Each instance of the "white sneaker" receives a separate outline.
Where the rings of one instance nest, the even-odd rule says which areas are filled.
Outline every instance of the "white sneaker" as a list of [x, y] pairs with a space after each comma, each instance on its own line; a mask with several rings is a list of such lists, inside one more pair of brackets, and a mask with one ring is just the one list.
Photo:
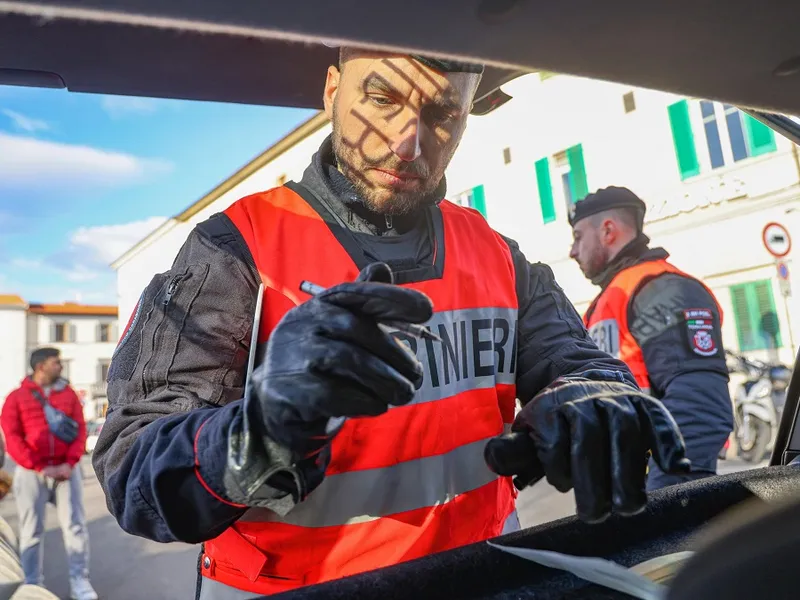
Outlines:
[[70, 580], [70, 596], [71, 600], [98, 600], [98, 596], [88, 579], [83, 577], [79, 578], [75, 578]]

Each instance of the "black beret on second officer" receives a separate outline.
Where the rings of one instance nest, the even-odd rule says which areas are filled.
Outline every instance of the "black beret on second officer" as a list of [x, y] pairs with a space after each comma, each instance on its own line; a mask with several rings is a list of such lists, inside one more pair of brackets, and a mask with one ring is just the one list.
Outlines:
[[572, 205], [569, 212], [569, 222], [572, 227], [579, 221], [590, 216], [613, 209], [624, 208], [633, 210], [637, 216], [637, 227], [640, 232], [643, 227], [644, 217], [646, 210], [646, 204], [633, 192], [629, 188], [614, 186], [610, 186], [605, 188], [601, 188]]

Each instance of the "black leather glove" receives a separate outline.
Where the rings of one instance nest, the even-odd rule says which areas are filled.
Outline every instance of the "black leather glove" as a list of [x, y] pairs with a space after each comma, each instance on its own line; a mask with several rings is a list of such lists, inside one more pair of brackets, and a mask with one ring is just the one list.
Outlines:
[[252, 397], [265, 434], [280, 444], [304, 456], [312, 454], [329, 441], [339, 429], [344, 417], [375, 416], [387, 412], [389, 405], [403, 405], [411, 401], [422, 381], [423, 371], [420, 363], [407, 347], [379, 328], [378, 322], [388, 320], [419, 324], [428, 321], [432, 315], [432, 305], [428, 297], [417, 291], [392, 285], [391, 269], [383, 263], [375, 263], [363, 269], [356, 282], [340, 284], [325, 291], [287, 313], [271, 334], [264, 362], [254, 371]]
[[545, 477], [558, 491], [567, 492], [574, 487], [578, 517], [587, 522], [601, 522], [613, 512], [626, 515], [638, 513], [646, 506], [645, 480], [648, 449], [664, 472], [689, 472], [691, 465], [685, 454], [684, 442], [675, 421], [661, 402], [623, 383], [574, 377], [557, 380], [532, 399], [517, 415], [511, 433], [490, 440], [485, 449], [485, 461], [493, 471], [501, 475], [518, 475], [515, 484], [520, 489]]
[[411, 401], [422, 382], [423, 367], [409, 349], [377, 326], [380, 321], [388, 320], [419, 324], [431, 319], [433, 309], [430, 298], [417, 291], [392, 285], [391, 269], [383, 263], [372, 263], [361, 272], [356, 281], [332, 287], [289, 311], [278, 324], [270, 336], [264, 360], [253, 372], [248, 398], [244, 403], [243, 420], [230, 431], [226, 491], [232, 501], [250, 506], [266, 506], [282, 514], [292, 503], [276, 504], [275, 498], [291, 494], [295, 503], [321, 483], [329, 458], [329, 443], [341, 428], [344, 418], [381, 415], [391, 405], [404, 405]]

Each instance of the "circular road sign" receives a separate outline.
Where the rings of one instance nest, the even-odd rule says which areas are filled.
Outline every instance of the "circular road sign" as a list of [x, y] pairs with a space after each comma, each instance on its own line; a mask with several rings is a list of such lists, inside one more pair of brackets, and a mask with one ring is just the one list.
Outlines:
[[787, 256], [791, 249], [791, 238], [787, 229], [779, 223], [771, 222], [764, 227], [762, 234], [762, 239], [765, 247], [770, 254], [777, 258], [781, 258]]

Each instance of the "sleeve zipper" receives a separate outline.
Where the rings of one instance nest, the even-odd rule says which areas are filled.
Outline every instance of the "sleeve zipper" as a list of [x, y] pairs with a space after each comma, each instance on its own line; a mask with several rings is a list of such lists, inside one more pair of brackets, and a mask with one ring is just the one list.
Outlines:
[[178, 285], [183, 276], [174, 276], [170, 282], [162, 303], [164, 307], [168, 306], [174, 294], [177, 290]]
[[[157, 347], [159, 342], [159, 334], [161, 327], [161, 323], [166, 316], [170, 302], [177, 291], [180, 282], [185, 276], [185, 274], [173, 276], [170, 280], [161, 303], [163, 307], [163, 315], [161, 321], [157, 324], [153, 333], [153, 348]], [[142, 384], [145, 394], [149, 394], [150, 392], [147, 382], [147, 375], [149, 371], [150, 363], [149, 359], [142, 368]]]

